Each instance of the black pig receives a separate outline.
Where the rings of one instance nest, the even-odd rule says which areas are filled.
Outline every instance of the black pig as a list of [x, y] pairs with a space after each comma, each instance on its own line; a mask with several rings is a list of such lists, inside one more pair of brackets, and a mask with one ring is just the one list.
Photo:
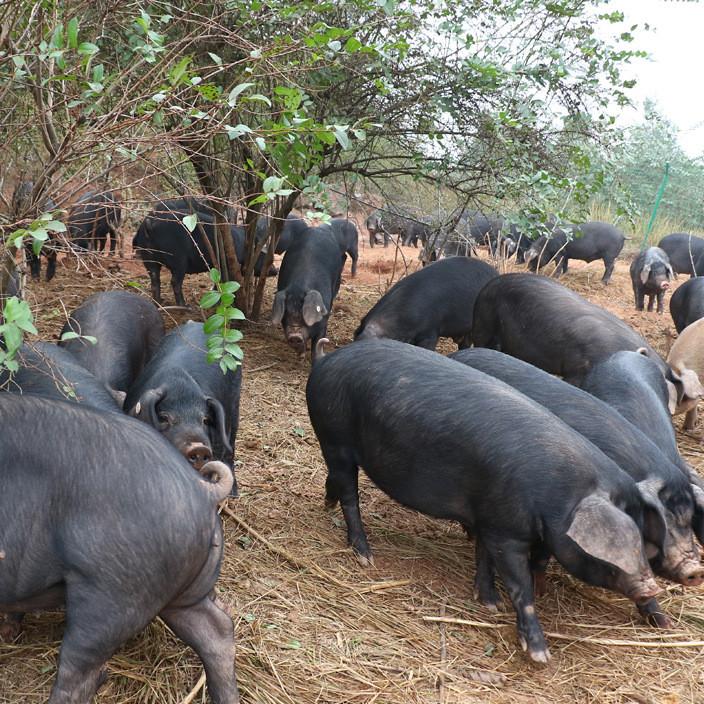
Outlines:
[[345, 257], [329, 226], [310, 228], [296, 237], [284, 256], [279, 273], [277, 290], [272, 307], [272, 321], [275, 325], [282, 324], [288, 344], [302, 355], [306, 352], [308, 340], [311, 340], [311, 356], [315, 361], [318, 340], [325, 337], [332, 303], [339, 290]]
[[[438, 518], [459, 521], [476, 539], [487, 556], [480, 564], [492, 563], [504, 582], [516, 610], [519, 639], [533, 660], [546, 663], [550, 656], [535, 611], [530, 559], [552, 554], [571, 573], [588, 582], [620, 591], [642, 605], [650, 602], [658, 590], [645, 557], [639, 528], [643, 523], [643, 503], [633, 480], [593, 445], [551, 413], [502, 382], [429, 351], [390, 340], [371, 340], [354, 343], [322, 358], [313, 365], [306, 392], [309, 414], [327, 465], [326, 503], [330, 508], [340, 501], [347, 525], [349, 542], [363, 560], [370, 561], [371, 553], [361, 521], [357, 483], [359, 466], [385, 492], [406, 506]], [[526, 424], [515, 419], [529, 419], [531, 442], [526, 442]]]
[[666, 375], [668, 368], [664, 361], [635, 330], [609, 312], [547, 277], [521, 273], [503, 275], [489, 281], [479, 294], [475, 304], [472, 338], [475, 346], [497, 349], [530, 363], [548, 372], [559, 375], [577, 385], [593, 364], [619, 350], [644, 348]]
[[[17, 625], [19, 615], [27, 611], [66, 606], [66, 622], [50, 704], [89, 704], [104, 675], [103, 668], [118, 649], [159, 615], [175, 634], [192, 647], [204, 663], [210, 694], [215, 704], [237, 704], [238, 697], [234, 663], [234, 631], [231, 619], [212, 598], [222, 559], [223, 535], [216, 508], [232, 486], [232, 472], [220, 462], [210, 462], [198, 474], [153, 429], [119, 414], [107, 414], [88, 408], [29, 395], [0, 394], [0, 424], [4, 430], [0, 446], [0, 612], [9, 613]], [[27, 442], [27, 428], [41, 428], [41, 442]], [[204, 475], [216, 478], [214, 483], [206, 481]]]
[[461, 347], [470, 346], [474, 303], [479, 292], [487, 282], [498, 275], [493, 267], [479, 260], [462, 257], [450, 257], [433, 263], [400, 280], [378, 301], [362, 320], [355, 333], [355, 340], [375, 338], [390, 338], [434, 350], [440, 337], [450, 337]]
[[657, 299], [657, 312], [662, 313], [664, 307], [663, 303], [665, 291], [669, 288], [671, 280], [675, 275], [666, 253], [658, 247], [651, 247], [639, 253], [630, 266], [630, 274], [634, 293], [636, 309], [642, 311], [644, 307], [644, 297], [648, 295], [648, 311], [652, 312], [655, 297]]
[[685, 282], [674, 291], [670, 299], [670, 312], [678, 334], [686, 327], [697, 320], [704, 318], [704, 277], [694, 277]]
[[453, 353], [450, 358], [503, 381], [540, 404], [590, 441], [634, 479], [645, 503], [656, 511], [645, 525], [645, 535], [648, 550], [654, 553], [650, 558], [651, 565], [655, 571], [672, 580], [688, 586], [695, 586], [704, 581], [704, 573], [693, 540], [694, 503], [689, 478], [643, 433], [609, 405], [590, 394], [559, 379], [529, 364], [494, 350], [475, 348]]
[[[71, 315], [61, 331], [62, 338], [67, 332], [80, 336], [62, 341], [58, 344], [72, 354], [77, 361], [111, 389], [126, 392], [148, 362], [164, 334], [164, 326], [160, 313], [154, 304], [145, 298], [128, 291], [113, 290], [94, 294], [88, 298]], [[84, 338], [95, 337], [95, 343]]]
[[206, 337], [201, 323], [190, 321], [171, 332], [162, 339], [152, 358], [130, 389], [125, 399], [124, 410], [158, 429], [197, 469], [214, 457], [232, 468], [234, 444], [238, 427], [242, 368], [223, 374], [218, 364], [208, 364], [206, 357]]

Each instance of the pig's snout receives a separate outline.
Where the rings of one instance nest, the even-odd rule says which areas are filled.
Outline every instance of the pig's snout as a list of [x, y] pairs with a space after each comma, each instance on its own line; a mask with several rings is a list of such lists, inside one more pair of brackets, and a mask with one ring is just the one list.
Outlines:
[[679, 577], [682, 584], [686, 586], [698, 586], [704, 582], [704, 566], [697, 563], [691, 563], [684, 566], [680, 571]]
[[668, 281], [664, 281], [660, 283], [660, 286], [661, 290], [665, 291], [669, 289], [670, 285]]
[[184, 453], [189, 462], [197, 469], [199, 470], [208, 462], [212, 459], [212, 452], [210, 448], [201, 443], [191, 443], [184, 448]]
[[302, 331], [298, 330], [289, 330], [286, 334], [287, 342], [290, 346], [299, 351], [304, 351], [305, 349], [306, 342]]

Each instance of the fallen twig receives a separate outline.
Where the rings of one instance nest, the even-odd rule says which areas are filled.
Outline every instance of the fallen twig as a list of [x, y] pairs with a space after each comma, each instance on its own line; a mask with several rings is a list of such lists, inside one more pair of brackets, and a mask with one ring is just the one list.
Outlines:
[[[588, 636], [575, 636], [552, 632], [545, 632], [546, 636], [553, 639], [613, 646], [653, 648], [677, 648], [704, 647], [704, 640], [676, 641], [643, 641], [619, 639], [599, 638]], [[449, 623], [472, 626], [477, 628], [496, 629], [511, 627], [513, 624], [497, 624], [447, 617], [423, 616], [422, 621]]]
[[200, 677], [196, 684], [189, 694], [182, 700], [181, 704], [191, 704], [205, 684], [206, 680], [206, 675], [204, 671]]

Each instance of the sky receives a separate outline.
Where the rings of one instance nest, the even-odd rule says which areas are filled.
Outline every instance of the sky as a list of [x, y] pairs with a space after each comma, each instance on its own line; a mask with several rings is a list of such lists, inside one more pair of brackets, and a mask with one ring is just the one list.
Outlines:
[[[624, 73], [637, 79], [639, 83], [629, 92], [636, 109], [625, 110], [620, 119], [621, 124], [631, 124], [641, 121], [643, 101], [648, 97], [655, 100], [661, 113], [679, 128], [679, 141], [686, 153], [692, 157], [704, 155], [704, 58], [702, 50], [702, 34], [704, 30], [704, 3], [690, 0], [612, 0], [606, 5], [602, 5], [599, 9], [619, 10], [627, 17], [623, 25], [611, 25], [628, 31], [634, 23], [640, 26], [635, 32], [636, 40], [630, 45], [650, 52], [650, 59], [636, 59]], [[645, 23], [650, 25], [650, 31], [641, 30]]]

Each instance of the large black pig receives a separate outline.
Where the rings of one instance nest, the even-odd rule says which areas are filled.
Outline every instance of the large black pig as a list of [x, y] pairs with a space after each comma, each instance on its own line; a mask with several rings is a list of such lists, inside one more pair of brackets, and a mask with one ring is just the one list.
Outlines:
[[[234, 636], [232, 620], [213, 600], [213, 590], [219, 573], [223, 547], [222, 527], [215, 508], [232, 486], [232, 472], [220, 462], [210, 462], [198, 473], [151, 428], [119, 414], [107, 414], [88, 408], [28, 395], [0, 394], [0, 424], [4, 431], [0, 447], [0, 611], [15, 617], [3, 630], [18, 626], [18, 615], [28, 611], [66, 606], [66, 621], [55, 680], [48, 704], [89, 704], [104, 674], [103, 668], [118, 649], [159, 615], [178, 637], [194, 648], [203, 662], [211, 697], [216, 704], [237, 704], [238, 698], [234, 663]], [[27, 442], [27, 428], [41, 428], [41, 442]], [[206, 476], [216, 477], [215, 483], [205, 481]]]
[[704, 274], [704, 271], [699, 271], [697, 264], [704, 253], [704, 239], [688, 233], [672, 233], [662, 238], [658, 244], [661, 249], [665, 251], [675, 272], [688, 274], [692, 276]]
[[630, 266], [630, 274], [634, 293], [636, 309], [642, 311], [644, 307], [644, 297], [648, 295], [648, 311], [652, 312], [655, 298], [657, 300], [657, 312], [662, 314], [664, 307], [664, 294], [670, 285], [670, 281], [676, 276], [666, 253], [658, 247], [651, 247], [639, 253]]
[[198, 469], [214, 457], [232, 467], [234, 444], [238, 427], [241, 384], [241, 368], [223, 374], [219, 366], [207, 362], [206, 337], [201, 323], [190, 321], [176, 328], [163, 338], [151, 359], [128, 392], [124, 404], [124, 410], [156, 428]]
[[704, 317], [704, 277], [695, 277], [690, 279], [678, 287], [672, 294], [669, 307], [671, 315], [678, 333], [692, 323]]
[[567, 272], [569, 259], [575, 259], [590, 262], [600, 259], [604, 262], [605, 270], [601, 282], [608, 284], [613, 272], [615, 261], [622, 249], [626, 238], [622, 232], [609, 223], [593, 221], [581, 224], [565, 226], [561, 228], [555, 228], [550, 236], [542, 236], [533, 243], [525, 255], [525, 261], [529, 263], [535, 271], [536, 262], [542, 267], [551, 261], [556, 263], [555, 276]]
[[333, 301], [339, 290], [345, 257], [336, 239], [332, 236], [329, 225], [317, 228], [309, 228], [298, 236], [284, 255], [280, 270], [277, 289], [272, 308], [272, 322], [283, 327], [287, 342], [303, 356], [310, 339], [312, 360], [317, 356], [317, 342], [326, 335], [328, 319]]
[[494, 350], [477, 348], [457, 351], [450, 358], [501, 380], [540, 404], [590, 441], [634, 479], [645, 503], [655, 508], [654, 520], [645, 523], [645, 537], [651, 565], [656, 572], [672, 580], [688, 586], [699, 585], [704, 579], [704, 568], [700, 565], [698, 553], [693, 541], [694, 501], [689, 478], [643, 433], [613, 408], [596, 397], [529, 364]]
[[[179, 211], [174, 210], [175, 204], [169, 209], [159, 206], [146, 216], [133, 239], [133, 247], [136, 254], [142, 261], [150, 278], [152, 298], [158, 303], [162, 303], [160, 274], [162, 265], [171, 271], [171, 282], [176, 304], [180, 306], [186, 306], [182, 288], [184, 278], [188, 274], [207, 272], [212, 266], [210, 248], [215, 252], [215, 220], [208, 212], [187, 210]], [[245, 250], [245, 235], [243, 229], [235, 226], [230, 226], [230, 231], [238, 260], [242, 266]], [[192, 214], [197, 214], [197, 223], [191, 233], [183, 223], [183, 218]], [[260, 275], [265, 259], [261, 253], [255, 264], [255, 274]], [[277, 270], [271, 269], [267, 275], [275, 275]]]
[[[164, 325], [160, 313], [154, 304], [145, 298], [127, 291], [114, 290], [94, 294], [88, 298], [70, 316], [61, 333], [62, 337], [69, 333], [79, 335], [62, 341], [58, 344], [71, 353], [77, 361], [111, 389], [126, 392], [148, 362], [164, 334]], [[85, 336], [94, 337], [95, 343], [85, 338]]]
[[375, 338], [390, 338], [431, 349], [435, 349], [439, 337], [451, 337], [461, 348], [470, 345], [474, 303], [479, 292], [488, 281], [498, 275], [494, 268], [482, 261], [463, 257], [450, 257], [433, 263], [400, 280], [378, 301], [362, 320], [355, 333], [355, 340]]
[[0, 389], [14, 393], [30, 393], [56, 400], [80, 403], [105, 411], [120, 412], [124, 395], [107, 386], [79, 363], [71, 353], [50, 343], [39, 342], [24, 345], [16, 356], [21, 368], [11, 376], [5, 369], [0, 374]]
[[619, 350], [644, 348], [666, 375], [669, 367], [638, 333], [617, 317], [555, 281], [543, 276], [521, 273], [503, 275], [490, 280], [479, 294], [475, 305], [472, 338], [475, 346], [497, 349], [578, 384], [593, 364]]
[[459, 521], [477, 540], [483, 554], [481, 565], [493, 564], [504, 583], [516, 611], [519, 640], [535, 661], [546, 662], [550, 656], [535, 611], [531, 561], [552, 554], [570, 572], [587, 582], [620, 591], [644, 606], [659, 592], [645, 557], [640, 530], [645, 509], [634, 481], [592, 444], [538, 404], [502, 382], [429, 351], [390, 340], [369, 340], [352, 344], [322, 358], [313, 365], [306, 392], [309, 414], [327, 465], [326, 505], [332, 507], [340, 501], [347, 526], [349, 542], [360, 557], [369, 562], [371, 553], [359, 512], [358, 481], [359, 466], [385, 492], [406, 506], [438, 518]]

